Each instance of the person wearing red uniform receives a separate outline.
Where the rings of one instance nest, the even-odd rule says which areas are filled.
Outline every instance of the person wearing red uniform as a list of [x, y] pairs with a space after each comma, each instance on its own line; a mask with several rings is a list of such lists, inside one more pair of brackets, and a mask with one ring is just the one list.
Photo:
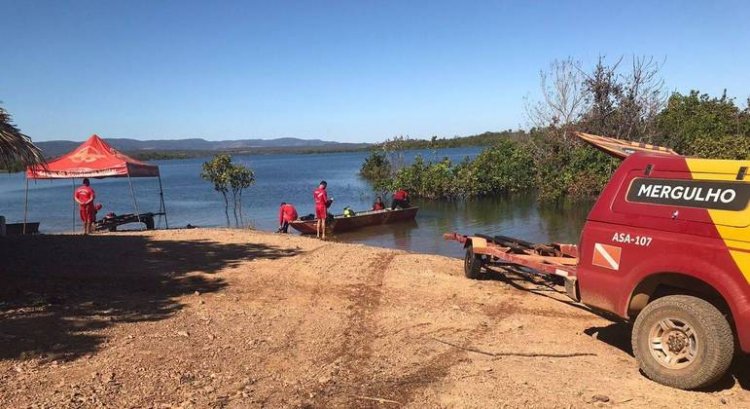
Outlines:
[[328, 200], [327, 187], [327, 181], [321, 181], [318, 188], [313, 193], [313, 197], [315, 205], [315, 215], [317, 219], [316, 232], [318, 238], [325, 239], [325, 234], [327, 213], [327, 209], [331, 204], [332, 200]]
[[279, 227], [278, 232], [288, 233], [289, 222], [296, 220], [298, 217], [298, 213], [293, 205], [282, 201], [279, 211]]
[[84, 226], [84, 236], [93, 232], [93, 227], [95, 220], [97, 210], [94, 204], [95, 194], [94, 190], [90, 186], [89, 178], [84, 178], [81, 186], [76, 189], [74, 193], [74, 199], [79, 205], [79, 214]]
[[404, 188], [399, 188], [393, 195], [393, 197], [391, 209], [394, 210], [398, 207], [402, 208], [406, 208], [410, 207], [408, 196], [408, 192], [403, 189]]
[[386, 209], [385, 208], [385, 204], [383, 202], [381, 197], [379, 196], [378, 196], [375, 201], [372, 208], [373, 211], [382, 210]]

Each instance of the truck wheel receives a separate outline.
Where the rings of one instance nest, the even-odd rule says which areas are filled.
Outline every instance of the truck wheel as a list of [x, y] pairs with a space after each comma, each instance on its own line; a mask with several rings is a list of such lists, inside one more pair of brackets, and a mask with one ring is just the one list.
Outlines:
[[727, 371], [733, 358], [735, 349], [732, 330], [726, 318], [715, 306], [704, 300], [693, 296], [676, 295], [660, 298], [648, 304], [638, 316], [634, 324], [632, 336], [633, 351], [641, 369], [650, 379], [663, 384], [681, 389], [696, 389], [708, 386], [719, 380]]
[[484, 263], [482, 257], [479, 255], [477, 255], [473, 252], [473, 248], [470, 244], [466, 249], [466, 253], [464, 263], [464, 271], [466, 277], [472, 279], [476, 279], [480, 278], [481, 273], [481, 269]]

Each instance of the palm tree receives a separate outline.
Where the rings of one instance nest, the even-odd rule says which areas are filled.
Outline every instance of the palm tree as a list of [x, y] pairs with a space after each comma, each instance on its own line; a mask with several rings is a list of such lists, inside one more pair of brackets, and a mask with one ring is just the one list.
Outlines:
[[45, 162], [44, 158], [40, 149], [34, 145], [29, 137], [21, 132], [12, 122], [11, 116], [4, 108], [0, 107], [0, 167], [3, 165], [9, 165], [15, 162], [20, 162], [24, 165], [28, 165], [41, 164]]

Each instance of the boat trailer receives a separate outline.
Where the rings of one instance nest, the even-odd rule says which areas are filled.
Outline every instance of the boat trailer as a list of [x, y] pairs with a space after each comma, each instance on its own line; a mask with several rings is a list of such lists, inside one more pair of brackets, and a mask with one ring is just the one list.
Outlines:
[[464, 246], [466, 253], [464, 261], [464, 271], [467, 278], [476, 279], [481, 277], [482, 269], [489, 266], [510, 267], [516, 267], [520, 266], [532, 270], [535, 274], [551, 280], [557, 277], [564, 279], [566, 291], [573, 298], [576, 294], [576, 266], [578, 262], [578, 250], [576, 245], [572, 244], [551, 243], [547, 244], [534, 243], [511, 237], [499, 235], [492, 236], [479, 234], [469, 236], [456, 233], [446, 233], [442, 236], [447, 240], [456, 241]]

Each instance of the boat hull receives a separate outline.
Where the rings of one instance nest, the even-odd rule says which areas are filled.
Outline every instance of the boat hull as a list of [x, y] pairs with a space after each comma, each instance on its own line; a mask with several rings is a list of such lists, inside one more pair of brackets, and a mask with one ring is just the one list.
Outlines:
[[[341, 215], [336, 215], [332, 221], [327, 222], [326, 227], [326, 231], [330, 233], [337, 233], [355, 230], [365, 227], [413, 220], [418, 212], [418, 206], [405, 209], [371, 211], [361, 212], [354, 216], [348, 217]], [[297, 220], [290, 223], [289, 225], [303, 234], [316, 234], [317, 223], [317, 219], [304, 221]]]

